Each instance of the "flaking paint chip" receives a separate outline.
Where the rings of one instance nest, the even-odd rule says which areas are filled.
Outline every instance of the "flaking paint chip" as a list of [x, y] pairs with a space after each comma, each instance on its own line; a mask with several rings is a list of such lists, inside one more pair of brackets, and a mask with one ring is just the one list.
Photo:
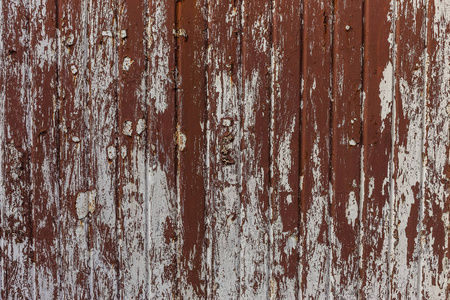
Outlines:
[[146, 122], [145, 119], [139, 119], [136, 126], [136, 133], [139, 135], [144, 131], [146, 126]]
[[102, 31], [102, 36], [112, 37], [113, 36], [111, 31], [107, 30], [109, 31]]
[[233, 124], [233, 120], [229, 118], [226, 118], [222, 119], [222, 126], [227, 127], [231, 127]]
[[83, 219], [87, 216], [89, 212], [93, 213], [95, 209], [95, 199], [97, 194], [97, 190], [89, 190], [91, 191], [82, 192], [78, 193], [76, 200], [76, 210], [78, 219]]
[[72, 46], [74, 42], [74, 37], [73, 33], [70, 33], [66, 38], [66, 45], [68, 46]]
[[132, 122], [130, 121], [125, 121], [123, 127], [122, 133], [127, 136], [132, 136], [132, 130], [133, 132], [132, 126]]
[[79, 143], [80, 142], [80, 138], [76, 136], [74, 136], [73, 138], [72, 136], [72, 141], [76, 143]]
[[78, 70], [76, 66], [75, 65], [71, 65], [70, 69], [71, 67], [71, 72], [74, 76], [75, 75], [78, 73]]
[[182, 37], [187, 38], [188, 36], [186, 30], [182, 28], [177, 29], [179, 30], [175, 30], [175, 28], [173, 32], [176, 37]]
[[352, 146], [356, 146], [357, 144], [353, 139], [349, 141], [349, 145]]
[[183, 151], [185, 149], [186, 143], [186, 135], [181, 132], [181, 128], [180, 125], [177, 125], [177, 129], [174, 136], [174, 140], [177, 145], [178, 145], [178, 149], [179, 151]]
[[121, 149], [121, 157], [124, 158], [127, 156], [127, 150], [126, 146], [122, 146]]
[[131, 58], [129, 57], [125, 57], [123, 63], [123, 70], [128, 71], [130, 68], [133, 62]]
[[113, 160], [116, 157], [117, 153], [116, 148], [113, 146], [109, 146], [107, 149], [108, 156], [109, 160]]

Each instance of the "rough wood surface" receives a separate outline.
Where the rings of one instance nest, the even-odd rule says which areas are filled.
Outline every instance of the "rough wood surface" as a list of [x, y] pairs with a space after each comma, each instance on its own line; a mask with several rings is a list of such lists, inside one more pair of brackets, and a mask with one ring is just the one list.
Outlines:
[[240, 147], [241, 126], [240, 97], [241, 84], [238, 79], [241, 75], [240, 62], [240, 54], [241, 6], [239, 1], [222, 6], [220, 0], [208, 2], [208, 47], [207, 51], [208, 77], [208, 98], [207, 153], [208, 174], [207, 197], [207, 217], [205, 221], [208, 237], [207, 259], [209, 282], [207, 293], [209, 299], [228, 299], [236, 297], [239, 293], [240, 243], [240, 212], [241, 206], [240, 197], [241, 163], [242, 159]]
[[273, 2], [273, 38], [271, 60], [272, 93], [271, 98], [271, 134], [270, 139], [271, 149], [270, 210], [271, 228], [269, 235], [271, 242], [271, 258], [270, 275], [271, 299], [295, 299], [299, 290], [298, 274], [299, 270], [299, 250], [298, 246], [299, 228], [299, 207], [300, 143], [300, 127], [301, 121], [300, 110], [301, 90], [297, 87], [301, 86], [301, 55], [302, 51], [301, 40], [301, 1], [287, 1]]
[[[120, 274], [118, 262], [120, 258], [118, 250], [119, 238], [117, 228], [117, 206], [118, 202], [117, 195], [121, 195], [117, 182], [116, 160], [112, 158], [111, 148], [116, 142], [116, 132], [123, 129], [117, 122], [117, 74], [116, 43], [114, 39], [117, 33], [117, 3], [109, 0], [89, 1], [88, 21], [89, 47], [88, 67], [89, 87], [88, 101], [86, 109], [88, 114], [89, 156], [89, 181], [88, 218], [90, 218], [89, 238], [90, 270], [90, 292], [91, 298], [98, 299], [116, 298], [119, 293], [118, 289], [117, 278]], [[130, 106], [134, 102], [130, 98]]]
[[136, 0], [134, 1], [119, 1], [117, 9], [117, 26], [114, 31], [115, 43], [118, 48], [117, 64], [118, 122], [118, 141], [116, 145], [108, 145], [114, 153], [110, 155], [109, 160], [118, 160], [118, 194], [117, 211], [119, 238], [118, 244], [119, 258], [119, 281], [120, 299], [138, 299], [148, 294], [148, 270], [149, 264], [147, 236], [148, 225], [147, 184], [147, 124], [147, 45], [145, 41], [146, 33], [145, 29], [147, 18], [145, 1]]
[[[58, 280], [60, 275], [58, 266], [60, 262], [59, 249], [59, 184], [58, 159], [59, 139], [57, 61], [58, 56], [57, 9], [51, 2], [42, 2], [38, 0], [29, 2], [30, 6], [30, 70], [29, 89], [31, 102], [29, 115], [31, 122], [28, 134], [31, 139], [30, 177], [32, 182], [30, 199], [32, 203], [33, 241], [34, 280], [35, 288], [34, 297], [41, 299], [50, 299], [59, 297], [59, 284]], [[51, 261], [57, 263], [47, 263]]]
[[59, 266], [60, 270], [66, 270], [60, 276], [61, 298], [70, 298], [76, 295], [80, 299], [88, 299], [90, 295], [90, 287], [89, 280], [90, 272], [88, 243], [89, 239], [89, 229], [88, 202], [95, 197], [95, 193], [88, 188], [89, 156], [88, 116], [85, 109], [89, 93], [88, 82], [88, 57], [89, 53], [88, 40], [87, 14], [88, 10], [87, 1], [67, 1], [59, 1], [58, 22], [60, 34], [58, 49], [59, 49], [58, 69], [59, 91], [59, 120], [60, 144], [59, 153], [60, 195], [60, 246], [61, 262]]
[[1, 58], [2, 62], [1, 90], [2, 96], [1, 111], [2, 167], [1, 205], [2, 225], [1, 231], [2, 237], [2, 244], [1, 255], [3, 259], [3, 284], [1, 288], [2, 298], [10, 299], [31, 298], [34, 292], [33, 283], [33, 229], [31, 193], [32, 189], [30, 162], [31, 157], [30, 116], [31, 107], [30, 72], [30, 23], [30, 8], [25, 0], [2, 1], [1, 12], [2, 21], [0, 25], [2, 46]]
[[174, 143], [174, 139], [176, 131], [176, 105], [175, 98], [176, 88], [175, 37], [173, 33], [175, 22], [175, 2], [153, 0], [149, 3], [146, 26], [147, 67], [148, 77], [147, 85], [148, 117], [148, 139], [147, 143], [148, 151], [147, 199], [148, 231], [147, 241], [149, 252], [149, 299], [176, 299], [178, 289], [177, 270], [177, 235], [178, 231], [177, 218], [178, 209], [176, 184], [177, 166], [176, 149]]
[[302, 102], [301, 143], [300, 208], [301, 212], [300, 223], [300, 288], [299, 297], [303, 299], [326, 299], [330, 292], [331, 253], [330, 234], [330, 158], [331, 129], [330, 119], [332, 99], [332, 67], [333, 7], [331, 1], [308, 1], [304, 2], [303, 18], [302, 79]]
[[270, 153], [269, 133], [271, 112], [271, 49], [272, 27], [271, 23], [272, 13], [271, 1], [259, 1], [243, 0], [241, 8], [242, 44], [242, 61], [241, 128], [240, 141], [241, 145], [242, 159], [240, 166], [242, 174], [241, 201], [240, 277], [240, 299], [264, 299], [269, 297], [270, 288], [269, 231], [269, 191], [270, 175], [269, 171]]
[[393, 94], [393, 61], [395, 37], [394, 33], [395, 23], [394, 1], [384, 0], [369, 0], [364, 3], [363, 77], [362, 82], [363, 89], [362, 102], [362, 116], [363, 124], [362, 128], [361, 163], [361, 214], [360, 219], [361, 282], [360, 295], [364, 298], [385, 299], [389, 297], [391, 243], [390, 236], [392, 227], [391, 215], [392, 139], [391, 125]]
[[0, 299], [411, 299], [449, 299], [450, 119], [450, 2], [446, 0], [294, 0], [201, 0], [197, 1], [121, 0], [0, 0]]

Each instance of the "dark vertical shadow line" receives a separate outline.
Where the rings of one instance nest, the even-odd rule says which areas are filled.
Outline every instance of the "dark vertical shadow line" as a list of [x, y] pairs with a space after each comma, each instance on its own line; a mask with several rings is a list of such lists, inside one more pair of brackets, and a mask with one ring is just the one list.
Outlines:
[[423, 60], [423, 76], [424, 80], [423, 85], [422, 110], [422, 128], [421, 151], [421, 161], [422, 161], [420, 169], [421, 172], [420, 177], [420, 182], [421, 196], [419, 208], [419, 233], [418, 240], [421, 245], [419, 252], [418, 275], [418, 299], [422, 299], [422, 279], [423, 255], [424, 247], [422, 243], [423, 229], [424, 228], [423, 223], [425, 211], [425, 183], [424, 185], [426, 174], [425, 176], [426, 169], [425, 165], [426, 153], [426, 137], [427, 127], [426, 121], [427, 109], [428, 87], [428, 36], [429, 38], [428, 27], [429, 21], [428, 19], [429, 15], [428, 13], [429, 1], [425, 0], [424, 16], [425, 20], [423, 26], [424, 37], [423, 40], [424, 45]]
[[330, 29], [330, 80], [331, 98], [329, 104], [329, 128], [328, 151], [328, 217], [327, 223], [328, 227], [328, 239], [327, 244], [328, 248], [327, 267], [327, 296], [328, 300], [332, 296], [331, 279], [333, 275], [332, 272], [333, 239], [332, 235], [334, 233], [332, 212], [333, 200], [333, 172], [334, 168], [333, 159], [333, 121], [335, 113], [334, 109], [335, 97], [335, 49], [335, 14], [336, 0], [332, 0], [331, 6], [330, 17], [331, 22]]
[[[177, 204], [176, 229], [177, 233], [176, 248], [176, 273], [177, 273], [175, 286], [176, 290], [176, 298], [179, 299], [181, 294], [181, 290], [180, 288], [181, 284], [180, 279], [181, 272], [180, 268], [181, 246], [181, 212], [180, 214], [181, 206], [181, 202], [179, 184], [180, 186], [179, 169], [179, 154], [180, 156], [179, 146], [177, 145], [174, 152], [174, 158], [175, 168], [174, 168], [176, 199]], [[174, 115], [175, 115], [173, 128], [177, 131], [178, 129], [178, 121], [179, 115], [178, 111], [179, 107], [179, 99], [178, 95], [179, 83], [179, 45], [178, 40], [176, 36], [174, 36], [175, 65], [174, 68], [174, 87], [175, 91], [174, 96]], [[179, 24], [178, 19], [180, 0], [172, 0], [175, 2], [174, 9], [174, 20], [175, 32], [178, 28]]]
[[59, 8], [60, 10], [59, 0], [54, 0], [55, 14], [55, 22], [56, 34], [55, 38], [56, 48], [56, 55], [55, 59], [56, 69], [55, 79], [56, 93], [56, 107], [54, 108], [55, 114], [55, 136], [57, 148], [56, 151], [56, 168], [55, 172], [58, 180], [56, 188], [57, 188], [56, 195], [57, 196], [56, 205], [57, 216], [53, 217], [56, 223], [57, 241], [57, 282], [58, 290], [57, 294], [59, 298], [62, 293], [61, 279], [62, 273], [62, 250], [61, 245], [62, 241], [61, 220], [61, 171], [60, 173], [61, 165], [61, 151], [60, 144], [61, 140], [60, 125], [61, 92], [60, 73], [61, 46], [60, 48], [61, 38], [60, 24], [59, 20], [60, 16]]
[[362, 241], [364, 232], [363, 225], [363, 212], [365, 192], [365, 177], [364, 166], [365, 160], [364, 160], [365, 130], [365, 120], [364, 116], [365, 110], [365, 96], [364, 92], [366, 79], [365, 78], [366, 74], [365, 67], [366, 51], [365, 53], [366, 35], [366, 26], [367, 0], [363, 0], [361, 8], [362, 9], [361, 20], [362, 27], [361, 36], [361, 57], [360, 61], [361, 67], [361, 74], [360, 78], [361, 82], [360, 89], [360, 144], [360, 169], [359, 202], [358, 217], [359, 221], [358, 236], [358, 267], [360, 276], [358, 278], [358, 285], [357, 296], [360, 300], [362, 296], [362, 280], [361, 275], [363, 271], [362, 269], [363, 257], [363, 243]]
[[387, 262], [388, 270], [389, 274], [388, 278], [387, 291], [388, 298], [392, 297], [391, 293], [392, 289], [392, 275], [393, 267], [391, 258], [393, 254], [393, 233], [394, 219], [393, 221], [395, 196], [394, 193], [395, 189], [394, 184], [394, 176], [395, 164], [394, 160], [395, 152], [396, 120], [396, 106], [395, 89], [397, 66], [397, 59], [396, 59], [398, 38], [397, 31], [397, 0], [390, 0], [394, 3], [393, 18], [391, 28], [393, 28], [393, 34], [394, 38], [392, 51], [390, 51], [390, 56], [392, 60], [393, 72], [391, 84], [392, 88], [391, 95], [392, 99], [391, 104], [391, 149], [389, 165], [389, 208], [389, 244]]
[[[120, 110], [119, 92], [119, 71], [118, 67], [119, 61], [119, 48], [120, 44], [119, 27], [119, 14], [118, 9], [120, 0], [115, 0], [112, 2], [115, 22], [113, 22], [113, 43], [115, 43], [115, 47], [113, 57], [113, 61], [114, 69], [113, 73], [115, 106], [115, 119], [116, 123], [115, 130], [115, 147], [118, 154], [120, 150], [119, 125], [120, 117], [119, 108]], [[113, 177], [115, 184], [114, 193], [115, 199], [115, 231], [116, 237], [115, 241], [116, 253], [117, 258], [115, 267], [116, 273], [116, 279], [117, 299], [121, 299], [120, 269], [121, 249], [118, 240], [123, 238], [119, 234], [118, 229], [121, 228], [120, 223], [122, 220], [120, 213], [120, 187], [118, 183], [118, 175], [120, 170], [119, 166], [120, 162], [120, 155], [117, 154], [115, 164], [115, 173]]]
[[302, 269], [300, 265], [303, 252], [301, 248], [303, 245], [299, 242], [303, 239], [301, 239], [301, 227], [302, 211], [301, 206], [302, 202], [302, 187], [303, 177], [302, 173], [303, 165], [303, 156], [304, 144], [302, 140], [304, 136], [302, 128], [304, 124], [303, 115], [303, 106], [304, 84], [304, 79], [305, 75], [304, 69], [305, 61], [305, 53], [304, 26], [304, 11], [305, 7], [304, 3], [306, 0], [301, 1], [300, 16], [300, 52], [299, 75], [300, 73], [299, 82], [300, 92], [298, 101], [300, 102], [299, 109], [299, 118], [298, 151], [299, 161], [298, 170], [299, 182], [297, 194], [298, 203], [297, 238], [297, 268], [298, 272], [297, 279], [297, 298], [300, 299], [301, 293], [301, 283]]

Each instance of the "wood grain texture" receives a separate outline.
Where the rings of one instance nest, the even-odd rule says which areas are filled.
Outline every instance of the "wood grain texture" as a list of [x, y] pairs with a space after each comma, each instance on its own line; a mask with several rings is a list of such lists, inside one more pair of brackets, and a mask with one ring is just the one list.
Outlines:
[[423, 220], [421, 234], [422, 251], [421, 256], [421, 268], [419, 277], [421, 281], [421, 298], [426, 299], [450, 299], [449, 279], [450, 275], [449, 260], [450, 256], [449, 245], [449, 236], [450, 225], [449, 221], [450, 199], [449, 183], [450, 179], [450, 105], [449, 101], [450, 85], [450, 2], [430, 0], [428, 4], [427, 16], [427, 33], [426, 50], [427, 64], [425, 70], [427, 79], [426, 84], [424, 107], [424, 158], [423, 193]]
[[425, 39], [426, 29], [425, 25], [426, 7], [426, 1], [396, 1], [396, 27], [395, 36], [396, 50], [394, 87], [395, 99], [393, 103], [393, 137], [393, 161], [392, 220], [392, 256], [391, 293], [392, 299], [417, 298], [420, 292], [420, 262], [421, 248], [420, 233], [423, 209], [421, 188], [423, 184], [422, 172], [423, 164], [422, 160], [423, 144], [423, 117], [425, 89], [425, 79], [424, 70], [426, 66], [425, 55]]
[[193, 3], [185, 0], [177, 2], [176, 11], [176, 27], [174, 33], [177, 39], [177, 68], [176, 72], [177, 90], [177, 124], [175, 136], [178, 158], [177, 180], [178, 204], [178, 226], [179, 263], [178, 267], [179, 279], [179, 298], [184, 299], [200, 299], [206, 296], [205, 235], [204, 219], [205, 215], [205, 199], [206, 195], [205, 184], [207, 178], [205, 169], [206, 151], [206, 54], [207, 22], [206, 14], [207, 10], [206, 1], [200, 0]]
[[146, 10], [145, 1], [135, 0], [137, 1], [119, 1], [117, 9], [118, 24], [115, 33], [115, 42], [118, 48], [118, 76], [117, 80], [118, 92], [118, 108], [119, 140], [118, 145], [109, 145], [115, 154], [110, 155], [109, 160], [118, 159], [118, 200], [119, 260], [119, 279], [120, 299], [142, 299], [148, 295], [148, 255], [147, 242], [148, 206], [146, 186], [147, 164], [146, 160], [147, 154], [147, 64], [146, 60], [147, 48], [145, 41], [147, 16], [141, 12]]
[[30, 164], [31, 148], [28, 126], [31, 122], [29, 113], [31, 109], [29, 77], [30, 57], [29, 45], [30, 39], [30, 7], [27, 1], [16, 0], [12, 1], [2, 2], [2, 13], [1, 33], [2, 46], [1, 59], [3, 63], [1, 91], [2, 97], [2, 126], [1, 130], [2, 142], [2, 197], [2, 245], [1, 254], [3, 258], [4, 278], [1, 290], [2, 298], [9, 299], [21, 299], [31, 298], [33, 294], [33, 250], [32, 246], [33, 230], [33, 224], [31, 215], [33, 208], [30, 197], [31, 191], [31, 168]]
[[298, 295], [299, 254], [298, 249], [299, 225], [299, 206], [300, 142], [300, 125], [301, 119], [300, 112], [301, 92], [299, 88], [301, 81], [301, 8], [301, 1], [274, 1], [272, 10], [273, 20], [271, 71], [272, 80], [271, 93], [271, 134], [270, 138], [271, 148], [270, 186], [271, 228], [270, 232], [271, 256], [271, 261], [270, 295], [271, 299], [295, 299]]
[[330, 122], [332, 91], [332, 59], [333, 9], [332, 2], [304, 1], [304, 7], [303, 44], [308, 46], [302, 48], [302, 70], [303, 74], [302, 87], [302, 119], [301, 172], [300, 187], [301, 191], [300, 244], [301, 249], [300, 272], [300, 298], [311, 299], [324, 299], [330, 296], [330, 261], [331, 257], [330, 236], [330, 145], [331, 141], [330, 136], [331, 126]]
[[361, 246], [362, 250], [361, 273], [361, 286], [360, 295], [364, 298], [386, 299], [390, 294], [390, 265], [389, 261], [392, 247], [390, 237], [392, 227], [391, 214], [392, 143], [391, 118], [392, 120], [394, 62], [393, 57], [395, 49], [395, 36], [394, 29], [396, 16], [395, 12], [394, 1], [378, 0], [369, 0], [364, 3], [364, 54], [363, 77], [363, 109], [362, 174], [363, 178], [361, 202]]
[[117, 216], [117, 190], [116, 169], [117, 161], [112, 159], [111, 146], [116, 144], [117, 128], [123, 132], [123, 128], [117, 124], [117, 51], [115, 38], [117, 30], [117, 3], [109, 0], [90, 1], [88, 17], [89, 39], [89, 55], [88, 59], [89, 85], [89, 90], [87, 110], [89, 125], [89, 185], [91, 201], [88, 206], [88, 215], [91, 219], [89, 242], [90, 256], [90, 274], [91, 297], [98, 299], [104, 299], [115, 298], [119, 291], [117, 279], [119, 274], [118, 255]]
[[60, 139], [59, 155], [60, 159], [59, 171], [60, 177], [60, 222], [61, 284], [61, 299], [71, 298], [86, 299], [90, 298], [90, 287], [89, 280], [90, 272], [88, 247], [90, 219], [88, 215], [88, 203], [95, 195], [88, 185], [89, 163], [89, 139], [88, 130], [89, 119], [85, 108], [88, 102], [89, 85], [88, 60], [89, 51], [87, 19], [88, 1], [59, 1], [58, 21], [60, 33], [58, 74], [60, 95], [59, 99], [60, 103], [59, 123]]
[[240, 32], [241, 6], [239, 1], [226, 5], [219, 1], [209, 1], [208, 6], [208, 47], [207, 51], [208, 77], [208, 114], [207, 137], [207, 154], [208, 174], [206, 224], [208, 231], [208, 243], [207, 258], [209, 282], [207, 289], [207, 299], [234, 299], [239, 296], [240, 242], [240, 214], [241, 204], [240, 200], [241, 160], [240, 138], [241, 130], [240, 96], [241, 91], [240, 46], [241, 37]]
[[450, 121], [450, 3], [445, 0], [293, 0], [235, 1], [209, 0], [146, 1], [140, 0], [0, 0], [0, 299], [445, 299], [449, 298]]
[[359, 273], [360, 210], [361, 196], [360, 190], [361, 176], [361, 154], [362, 134], [361, 130], [362, 78], [362, 34], [363, 28], [362, 1], [334, 1], [333, 32], [333, 63], [332, 83], [333, 93], [331, 135], [331, 173], [330, 226], [331, 268], [330, 272], [332, 280], [330, 286], [332, 297], [340, 299], [358, 299]]
[[272, 28], [271, 24], [272, 10], [271, 1], [255, 1], [243, 0], [241, 13], [242, 39], [242, 74], [241, 145], [242, 157], [241, 170], [242, 174], [241, 199], [241, 228], [240, 299], [266, 299], [269, 295], [270, 267], [269, 254], [269, 215], [270, 151], [269, 134], [271, 111], [271, 36]]
[[148, 176], [147, 185], [149, 206], [148, 211], [149, 233], [148, 240], [150, 261], [149, 265], [150, 273], [149, 283], [150, 289], [149, 299], [175, 299], [178, 293], [177, 266], [177, 241], [178, 235], [177, 214], [178, 210], [177, 195], [177, 156], [174, 140], [176, 132], [176, 104], [175, 100], [177, 71], [175, 57], [175, 37], [173, 33], [175, 26], [175, 2], [169, 2], [156, 0], [148, 3], [148, 19], [146, 25], [146, 37], [148, 68], [148, 122], [147, 126], [148, 134]]
[[30, 9], [30, 77], [29, 81], [31, 125], [28, 129], [28, 134], [31, 138], [31, 193], [33, 229], [34, 267], [34, 297], [38, 299], [54, 299], [59, 297], [60, 258], [59, 253], [59, 175], [58, 170], [59, 164], [59, 132], [57, 60], [58, 56], [57, 13], [56, 7], [53, 2], [43, 2], [37, 1], [29, 1]]

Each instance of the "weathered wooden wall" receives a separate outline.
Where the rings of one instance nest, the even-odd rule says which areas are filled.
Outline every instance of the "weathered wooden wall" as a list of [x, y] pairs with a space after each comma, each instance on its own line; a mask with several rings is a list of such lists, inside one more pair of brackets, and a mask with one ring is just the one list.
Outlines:
[[70, 0], [1, 0], [0, 11], [0, 299], [432, 299], [450, 299], [449, 209], [450, 205], [450, 0]]

